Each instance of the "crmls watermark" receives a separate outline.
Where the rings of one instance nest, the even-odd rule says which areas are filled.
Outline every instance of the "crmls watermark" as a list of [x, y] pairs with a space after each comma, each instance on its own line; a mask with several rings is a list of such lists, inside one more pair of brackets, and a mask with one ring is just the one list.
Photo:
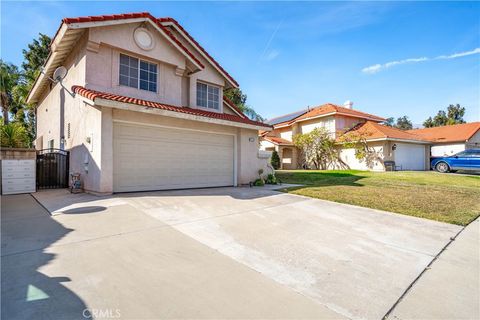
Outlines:
[[120, 309], [97, 309], [91, 308], [93, 309], [84, 309], [82, 313], [83, 317], [86, 319], [116, 319], [121, 317], [121, 314]]

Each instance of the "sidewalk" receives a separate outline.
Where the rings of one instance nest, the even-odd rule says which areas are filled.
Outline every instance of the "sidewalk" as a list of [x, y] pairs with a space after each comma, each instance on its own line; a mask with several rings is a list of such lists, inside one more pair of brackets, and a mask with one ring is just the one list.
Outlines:
[[478, 218], [464, 229], [431, 266], [410, 289], [387, 319], [480, 319], [480, 231], [480, 218]]

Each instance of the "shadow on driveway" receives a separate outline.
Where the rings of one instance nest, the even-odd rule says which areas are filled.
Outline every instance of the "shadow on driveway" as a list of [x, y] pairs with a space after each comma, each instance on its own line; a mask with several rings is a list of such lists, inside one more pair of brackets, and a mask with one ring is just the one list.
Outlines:
[[55, 259], [55, 255], [47, 252], [47, 248], [73, 230], [66, 228], [51, 218], [46, 210], [39, 205], [31, 195], [2, 196], [1, 237], [2, 252], [1, 263], [1, 319], [83, 319], [82, 314], [86, 308], [86, 304], [63, 284], [71, 280], [67, 277], [51, 277], [41, 272], [42, 267], [50, 263]]

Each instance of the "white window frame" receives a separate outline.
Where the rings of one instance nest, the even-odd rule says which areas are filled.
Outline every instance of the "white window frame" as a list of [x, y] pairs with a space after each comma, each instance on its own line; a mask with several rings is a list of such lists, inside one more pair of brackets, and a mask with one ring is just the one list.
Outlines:
[[[220, 86], [212, 85], [204, 82], [198, 81], [197, 80], [196, 89], [196, 104], [198, 108], [201, 108], [207, 110], [211, 110], [219, 112], [221, 111], [221, 90]], [[205, 97], [206, 106], [203, 106], [199, 104], [199, 85], [203, 85], [206, 86], [206, 99]], [[218, 101], [210, 100], [209, 99], [209, 89], [214, 89], [218, 90], [218, 94], [217, 95]], [[209, 102], [217, 102], [217, 108], [213, 107], [209, 107]]]
[[[142, 59], [128, 55], [129, 54], [120, 53], [119, 56], [119, 68], [118, 77], [119, 85], [122, 86], [136, 89], [149, 92], [158, 93], [158, 75], [159, 67], [157, 63], [152, 62]], [[122, 55], [127, 57], [130, 59], [132, 58], [137, 60], [138, 61], [137, 68], [137, 86], [135, 87], [129, 85], [121, 84], [119, 79], [123, 76], [122, 75], [120, 70], [122, 65], [121, 61], [121, 57]], [[155, 75], [155, 91], [150, 90], [148, 89], [144, 89], [140, 87], [141, 77], [140, 78], [141, 68], [141, 64], [142, 62], [147, 63], [150, 68], [150, 65], [155, 65], [156, 70]], [[148, 85], [148, 83], [153, 83], [153, 81], [146, 80]], [[147, 70], [148, 74], [152, 73], [154, 73], [149, 70]], [[130, 76], [128, 76], [129, 81], [130, 83]], [[130, 68], [130, 65], [127, 66]]]

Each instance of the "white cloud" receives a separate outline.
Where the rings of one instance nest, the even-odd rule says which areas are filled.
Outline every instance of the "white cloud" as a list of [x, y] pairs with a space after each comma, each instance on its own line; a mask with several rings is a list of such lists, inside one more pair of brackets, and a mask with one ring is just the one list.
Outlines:
[[439, 56], [432, 58], [425, 57], [417, 58], [412, 58], [401, 60], [388, 62], [383, 64], [377, 64], [366, 67], [362, 69], [362, 73], [373, 74], [385, 70], [394, 66], [411, 63], [418, 63], [427, 61], [431, 60], [435, 60], [454, 59], [467, 56], [476, 54], [480, 54], [480, 47], [472, 50], [453, 54], [449, 55], [445, 55]]

